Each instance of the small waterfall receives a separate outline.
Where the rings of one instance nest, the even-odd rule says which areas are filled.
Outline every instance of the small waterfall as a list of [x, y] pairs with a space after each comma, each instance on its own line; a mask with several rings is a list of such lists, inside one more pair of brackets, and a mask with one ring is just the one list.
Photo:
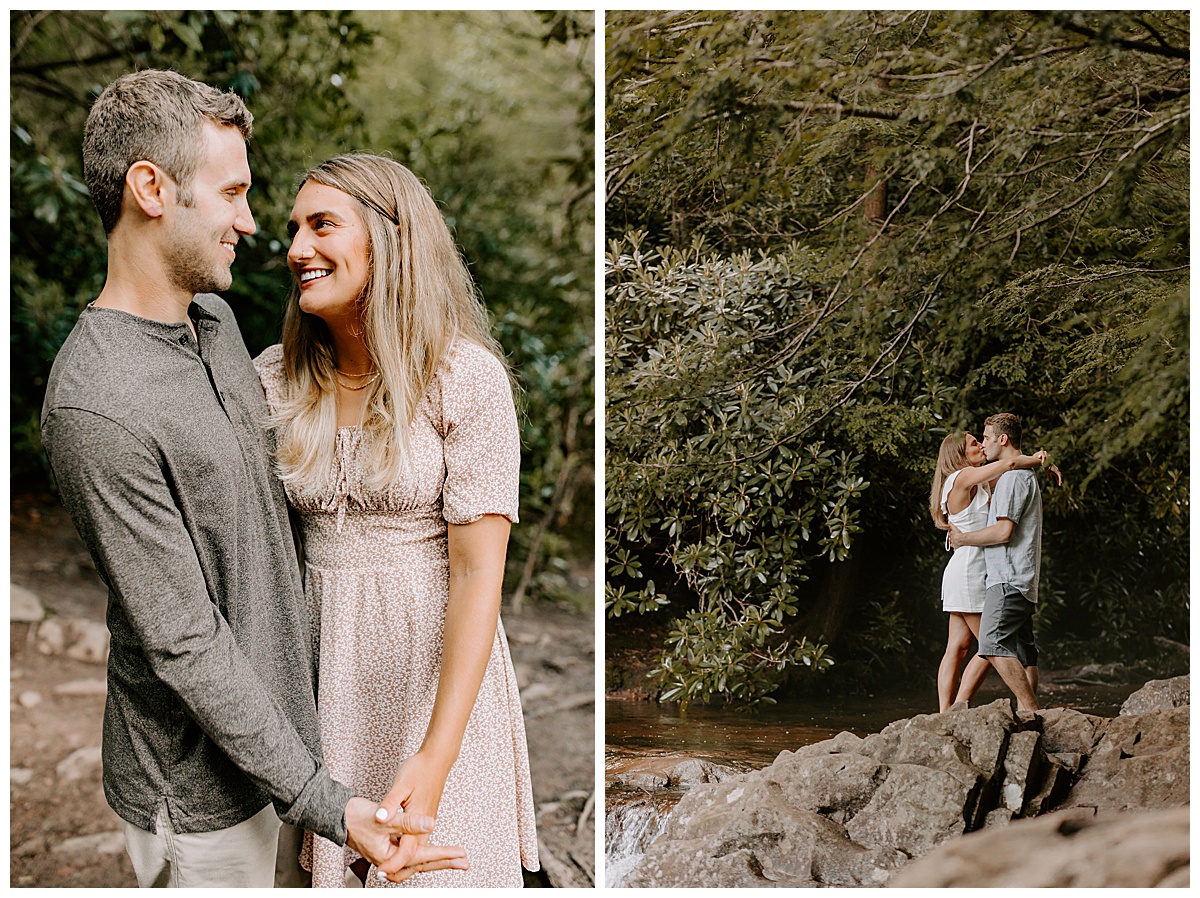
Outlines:
[[626, 878], [636, 865], [652, 841], [665, 830], [670, 813], [681, 796], [681, 791], [664, 790], [650, 794], [639, 792], [618, 792], [609, 794], [605, 825], [605, 886], [611, 888], [622, 887]]

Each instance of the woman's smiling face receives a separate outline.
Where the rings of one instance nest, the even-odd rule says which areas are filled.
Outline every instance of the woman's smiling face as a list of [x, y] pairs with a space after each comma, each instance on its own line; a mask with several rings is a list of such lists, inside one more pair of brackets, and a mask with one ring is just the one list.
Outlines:
[[301, 311], [320, 317], [333, 327], [337, 321], [349, 323], [358, 321], [360, 314], [357, 302], [362, 294], [369, 275], [369, 243], [366, 228], [359, 215], [357, 201], [342, 191], [310, 180], [303, 185], [296, 198], [288, 228], [292, 240], [288, 255], [288, 265], [299, 282]]

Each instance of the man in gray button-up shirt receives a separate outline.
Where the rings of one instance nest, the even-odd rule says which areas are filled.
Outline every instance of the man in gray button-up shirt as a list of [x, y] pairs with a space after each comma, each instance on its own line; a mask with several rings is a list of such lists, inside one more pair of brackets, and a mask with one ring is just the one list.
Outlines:
[[[236, 243], [256, 229], [247, 202], [250, 178], [245, 148], [252, 120], [240, 99], [170, 72], [141, 72], [118, 79], [96, 100], [85, 133], [85, 175], [109, 239], [109, 267], [104, 289], [84, 312], [55, 360], [45, 398], [41, 432], [60, 492], [110, 592], [107, 616], [111, 639], [103, 739], [104, 789], [110, 804], [126, 823], [127, 844], [141, 885], [272, 885], [279, 821], [349, 846], [377, 863], [397, 850], [393, 834], [430, 832], [433, 820], [400, 814], [389, 828], [375, 821], [376, 805], [330, 777], [320, 750], [307, 615], [281, 487], [272, 475], [262, 426], [267, 412], [262, 390], [229, 306], [212, 292], [229, 288]], [[417, 848], [405, 871], [464, 865], [461, 849]]]

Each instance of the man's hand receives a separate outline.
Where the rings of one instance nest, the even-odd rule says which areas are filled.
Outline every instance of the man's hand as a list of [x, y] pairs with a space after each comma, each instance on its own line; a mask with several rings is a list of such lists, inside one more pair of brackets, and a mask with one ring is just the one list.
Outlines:
[[978, 530], [963, 532], [952, 529], [949, 534], [950, 542], [955, 549], [962, 546], [973, 546], [982, 547], [1009, 542], [1016, 525], [1010, 518], [1000, 518], [996, 523]]
[[[433, 830], [435, 821], [431, 816], [404, 812], [392, 815], [385, 823], [376, 818], [377, 805], [365, 798], [354, 797], [346, 804], [347, 845], [376, 866], [390, 860], [389, 867], [399, 866], [399, 872], [393, 875], [393, 881], [401, 881], [420, 871], [451, 868], [466, 869], [466, 851], [461, 848], [422, 844], [418, 846], [412, 836], [426, 836]], [[401, 839], [405, 844], [396, 844]]]

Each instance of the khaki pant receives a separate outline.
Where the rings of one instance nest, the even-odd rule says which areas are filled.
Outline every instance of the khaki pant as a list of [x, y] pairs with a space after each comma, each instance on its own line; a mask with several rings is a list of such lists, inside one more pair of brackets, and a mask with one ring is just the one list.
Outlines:
[[147, 832], [127, 822], [124, 826], [127, 847], [140, 887], [308, 887], [311, 881], [310, 875], [299, 867], [298, 856], [302, 831], [282, 823], [270, 804], [246, 821], [224, 829], [201, 833], [175, 833], [163, 804], [155, 820], [156, 833]]

